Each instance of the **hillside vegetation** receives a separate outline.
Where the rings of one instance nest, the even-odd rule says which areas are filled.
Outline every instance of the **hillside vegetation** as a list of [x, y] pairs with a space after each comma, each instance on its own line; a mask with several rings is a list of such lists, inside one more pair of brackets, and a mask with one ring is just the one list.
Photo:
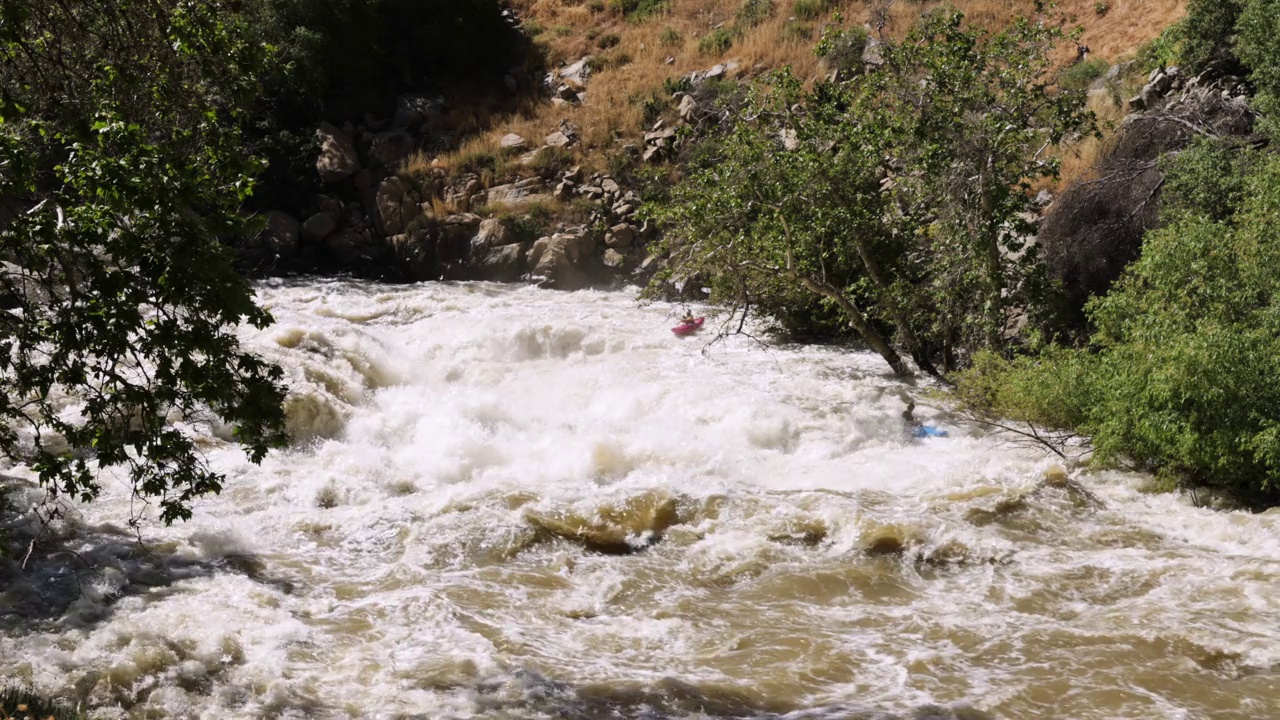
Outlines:
[[[603, 152], [636, 138], [651, 118], [654, 104], [664, 101], [664, 83], [730, 60], [737, 62], [733, 75], [751, 76], [788, 66], [803, 81], [826, 75], [828, 67], [812, 50], [825, 29], [836, 27], [882, 26], [885, 35], [901, 37], [923, 13], [945, 6], [941, 2], [840, 0], [517, 0], [513, 4], [526, 30], [546, 53], [549, 67], [557, 67], [591, 55], [593, 71], [584, 102], [579, 106], [554, 105], [544, 101], [527, 105], [521, 113], [494, 117], [483, 114], [470, 118], [461, 129], [480, 132], [443, 161], [447, 163], [480, 152], [497, 152], [500, 138], [511, 132], [533, 139], [553, 133], [564, 119], [581, 127], [583, 142], [576, 152], [590, 164], [604, 168]], [[1069, 27], [1081, 27], [1079, 42], [1088, 47], [1098, 75], [1109, 65], [1131, 57], [1185, 14], [1186, 0], [1062, 0], [1053, 11]], [[976, 25], [994, 29], [1035, 10], [1035, 0], [956, 0], [950, 4]], [[1069, 41], [1057, 49], [1055, 56], [1062, 65], [1075, 59], [1075, 48]], [[1082, 159], [1066, 170], [1069, 176], [1093, 160], [1091, 145]], [[1118, 115], [1114, 107], [1101, 108], [1104, 119]]]

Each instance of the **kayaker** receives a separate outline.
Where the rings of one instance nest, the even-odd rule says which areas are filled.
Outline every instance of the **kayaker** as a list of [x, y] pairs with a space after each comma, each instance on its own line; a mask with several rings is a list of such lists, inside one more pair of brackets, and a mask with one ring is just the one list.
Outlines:
[[692, 313], [687, 311], [681, 321], [681, 324], [691, 325], [696, 323], [696, 319]]

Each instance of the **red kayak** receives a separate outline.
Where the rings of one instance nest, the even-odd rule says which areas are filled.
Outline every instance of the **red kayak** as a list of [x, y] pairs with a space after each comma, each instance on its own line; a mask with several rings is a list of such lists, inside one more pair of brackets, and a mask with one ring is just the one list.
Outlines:
[[679, 336], [685, 336], [693, 334], [697, 332], [702, 328], [705, 318], [699, 317], [692, 322], [683, 322], [672, 328], [672, 332]]

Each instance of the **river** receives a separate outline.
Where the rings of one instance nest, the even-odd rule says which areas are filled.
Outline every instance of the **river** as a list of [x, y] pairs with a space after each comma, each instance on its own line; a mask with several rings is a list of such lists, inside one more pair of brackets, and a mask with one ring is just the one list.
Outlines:
[[[66, 550], [19, 574], [7, 560], [0, 673], [49, 693], [89, 699], [98, 717], [644, 718], [1152, 718], [1280, 718], [1280, 515], [1199, 510], [1185, 496], [1143, 493], [1145, 477], [1121, 472], [1085, 473], [951, 419], [923, 387], [899, 383], [872, 354], [826, 348], [761, 346], [741, 336], [708, 347], [706, 336], [680, 340], [668, 330], [681, 307], [639, 304], [629, 293], [555, 293], [522, 286], [435, 284], [396, 287], [318, 281], [263, 284], [259, 293], [278, 321], [265, 331], [245, 331], [245, 343], [285, 367], [293, 391], [289, 410], [294, 446], [253, 467], [226, 439], [227, 429], [196, 424], [211, 462], [229, 475], [223, 494], [199, 502], [194, 520], [168, 528], [144, 522], [140, 546], [123, 522], [136, 508], [119, 482], [108, 479], [102, 499], [57, 524]], [[908, 439], [900, 415], [909, 396], [950, 438]]]

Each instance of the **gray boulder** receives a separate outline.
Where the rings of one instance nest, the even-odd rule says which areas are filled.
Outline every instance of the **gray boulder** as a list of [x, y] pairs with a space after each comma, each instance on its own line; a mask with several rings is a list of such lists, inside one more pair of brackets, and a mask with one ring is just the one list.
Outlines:
[[622, 223], [609, 228], [604, 243], [611, 248], [623, 248], [630, 247], [634, 241], [635, 237], [635, 229], [628, 224]]
[[525, 258], [529, 248], [529, 243], [517, 243], [490, 248], [478, 265], [479, 279], [502, 282], [513, 282], [519, 279], [524, 272]]

